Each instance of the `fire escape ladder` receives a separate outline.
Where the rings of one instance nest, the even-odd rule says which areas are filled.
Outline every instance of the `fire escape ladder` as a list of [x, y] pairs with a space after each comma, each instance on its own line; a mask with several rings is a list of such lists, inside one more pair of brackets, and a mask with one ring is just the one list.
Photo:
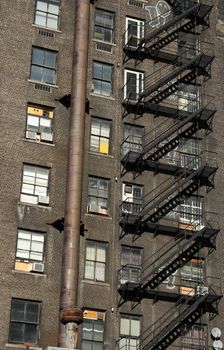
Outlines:
[[140, 40], [140, 47], [150, 42], [155, 38], [156, 38], [162, 33], [166, 32], [177, 25], [177, 24], [181, 22], [181, 20], [188, 18], [190, 18], [197, 15], [200, 6], [198, 3], [194, 3], [193, 6], [187, 9], [180, 13], [179, 11], [177, 12], [175, 11], [173, 11], [177, 13], [177, 15], [173, 17], [164, 24], [157, 29], [149, 33], [148, 34], [146, 29], [146, 32], [145, 37]]
[[[143, 337], [140, 343], [140, 348], [143, 350], [163, 350], [169, 347], [181, 334], [184, 325], [189, 325], [187, 326], [194, 324], [204, 313], [209, 312], [213, 304], [222, 297], [215, 294], [199, 294], [185, 301], [185, 303], [178, 303], [179, 305], [174, 310], [173, 308], [152, 326], [150, 334], [146, 334], [144, 339]], [[177, 317], [173, 318], [174, 313], [178, 313]]]
[[[175, 238], [173, 244], [173, 240], [169, 241], [167, 245], [163, 247], [149, 259], [143, 265], [142, 273], [143, 277], [142, 288], [144, 289], [148, 288], [155, 289], [172, 274], [178, 269], [182, 267], [194, 257], [197, 252], [201, 249], [205, 247], [214, 247], [214, 243], [212, 240], [213, 236], [216, 236], [217, 230], [210, 230], [206, 228], [202, 228], [201, 230], [197, 231], [189, 231], [186, 235], [180, 234], [179, 239]], [[196, 226], [193, 223], [192, 226]]]

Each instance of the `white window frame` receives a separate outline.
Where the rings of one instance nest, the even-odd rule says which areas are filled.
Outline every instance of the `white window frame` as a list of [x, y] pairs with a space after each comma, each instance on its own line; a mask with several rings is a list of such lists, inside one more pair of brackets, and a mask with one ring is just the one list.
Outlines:
[[[21, 261], [43, 262], [44, 260], [44, 252], [45, 234], [43, 233], [38, 232], [29, 230], [19, 229], [18, 228], [17, 243], [16, 256], [16, 260]], [[34, 247], [36, 243], [39, 247], [38, 248], [34, 248]]]
[[180, 213], [179, 216], [180, 222], [194, 225], [195, 224], [202, 225], [203, 207], [203, 197], [192, 196], [191, 197], [185, 200], [179, 205], [179, 209]]
[[[105, 282], [106, 278], [106, 272], [107, 250], [107, 244], [108, 243], [95, 241], [87, 240], [86, 243], [85, 267], [84, 278], [90, 280], [96, 281]], [[91, 249], [95, 250], [94, 251], [94, 256], [89, 258], [88, 254], [88, 250], [90, 249], [90, 255], [91, 253]], [[103, 254], [102, 256], [102, 252], [104, 252]]]
[[[60, 9], [60, 0], [42, 0], [39, 2], [46, 3], [47, 8], [46, 11], [42, 9], [38, 8], [38, 4], [39, 0], [36, 0], [35, 16], [34, 23], [36, 25], [39, 27], [47, 28], [51, 30], [58, 30], [59, 28]], [[45, 25], [41, 25], [40, 23], [36, 23], [39, 21], [37, 20], [38, 16], [37, 13], [39, 12], [39, 16], [45, 17]], [[48, 24], [50, 23], [48, 22], [51, 17], [53, 18], [53, 16], [55, 21], [56, 19], [56, 26], [52, 26]], [[49, 8], [51, 7], [48, 5], [53, 5], [57, 7], [58, 7], [58, 12], [52, 12]]]
[[[121, 350], [125, 349], [130, 350], [135, 350], [139, 349], [139, 344], [141, 328], [141, 320], [139, 316], [131, 315], [126, 315], [122, 314], [120, 317], [120, 330], [119, 349]], [[133, 332], [134, 328], [132, 324], [137, 322], [139, 324], [138, 326], [139, 330], [137, 332]], [[125, 328], [127, 328], [127, 325], [124, 325], [124, 323], [128, 323], [128, 329], [126, 332]]]
[[[139, 95], [143, 92], [144, 86], [144, 73], [142, 72], [126, 69], [125, 68], [124, 75], [124, 99], [133, 100], [135, 101], [138, 100]], [[131, 95], [129, 96], [127, 96], [127, 92], [128, 80], [127, 75], [128, 77], [128, 73], [134, 74], [136, 77], [135, 82], [136, 80], [136, 91], [131, 91]], [[132, 98], [133, 96], [134, 94], [134, 98]]]
[[[26, 122], [26, 133], [25, 135], [27, 139], [35, 140], [35, 141], [48, 143], [52, 143], [53, 139], [53, 131], [52, 127], [53, 119], [53, 109], [47, 108], [47, 107], [32, 105], [28, 105], [27, 107]], [[46, 127], [48, 128], [50, 132], [45, 132], [43, 122], [41, 126], [41, 122], [45, 121], [50, 125]], [[31, 123], [29, 123], [29, 118], [32, 119], [36, 120], [35, 124], [33, 124], [33, 128]]]
[[128, 17], [126, 17], [126, 25], [125, 40], [125, 44], [126, 44], [130, 47], [138, 48], [138, 45], [133, 45], [129, 44], [129, 28], [131, 28], [132, 24], [129, 24], [129, 22], [135, 22], [137, 27], [137, 34], [136, 38], [137, 42], [141, 40], [140, 39], [144, 38], [144, 28], [145, 24], [144, 20], [139, 20], [134, 18]]
[[[91, 152], [94, 152], [108, 155], [109, 154], [110, 146], [111, 123], [111, 120], [104, 119], [96, 117], [92, 117], [91, 121], [90, 140], [90, 144], [89, 148]], [[92, 145], [92, 141], [93, 137], [98, 139], [98, 145], [97, 149], [94, 149]], [[99, 133], [94, 133], [93, 129], [94, 127], [93, 123], [95, 122], [98, 123], [99, 129]], [[107, 127], [105, 128], [103, 133], [102, 128], [103, 125]], [[106, 129], [106, 134], [105, 132]]]
[[[129, 213], [138, 215], [141, 210], [142, 210], [143, 200], [143, 191], [144, 187], [141, 185], [127, 183], [123, 183], [122, 186], [122, 213]], [[134, 195], [135, 190], [139, 191], [140, 189], [141, 195], [142, 196], [138, 197]], [[130, 190], [127, 189], [130, 188]]]
[[[23, 164], [22, 181], [20, 199], [21, 203], [22, 202], [33, 204], [49, 205], [49, 198], [48, 194], [49, 188], [49, 175], [50, 169], [45, 167], [38, 166], [29, 164]], [[41, 176], [38, 176], [38, 170], [41, 170], [40, 169], [44, 170], [45, 175]], [[34, 173], [34, 176], [30, 175], [29, 176], [29, 172]]]
[[[110, 181], [109, 179], [101, 178], [102, 177], [89, 176], [88, 193], [88, 201], [87, 212], [91, 213], [95, 213], [104, 215], [108, 215], [109, 211], [109, 191]], [[96, 189], [94, 186], [93, 189], [90, 185], [92, 180], [92, 184], [95, 180], [96, 184]], [[101, 182], [106, 182], [106, 188], [102, 187]], [[100, 204], [103, 203], [103, 205]]]

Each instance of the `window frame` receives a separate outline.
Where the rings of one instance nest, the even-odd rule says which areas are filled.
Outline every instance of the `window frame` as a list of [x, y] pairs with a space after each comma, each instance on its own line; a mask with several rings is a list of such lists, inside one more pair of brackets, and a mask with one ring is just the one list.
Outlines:
[[[40, 301], [36, 301], [17, 298], [12, 298], [11, 303], [10, 321], [9, 328], [8, 339], [9, 343], [23, 344], [29, 342], [29, 338], [27, 342], [26, 338], [25, 340], [26, 325], [29, 330], [29, 325], [35, 327], [36, 329], [36, 335], [34, 344], [38, 344], [39, 342], [39, 333], [41, 314], [41, 307], [42, 305]], [[23, 309], [24, 316], [24, 320], [20, 320], [15, 318], [15, 316], [13, 316], [13, 303], [17, 303], [16, 302], [24, 303], [24, 311]], [[34, 304], [38, 305], [38, 309], [37, 316], [36, 314], [37, 319], [36, 321], [32, 320], [32, 322], [27, 319], [27, 309], [29, 304]], [[22, 329], [19, 332], [21, 336], [21, 332], [23, 337], [22, 341], [17, 341], [19, 340], [13, 339], [12, 332], [13, 332], [12, 327], [16, 324], [22, 325]], [[21, 315], [21, 310], [20, 312], [20, 317]]]
[[[185, 329], [182, 330], [181, 341], [181, 350], [191, 350], [192, 348], [199, 347], [199, 349], [205, 349], [206, 345], [207, 332], [207, 328], [206, 325], [202, 324], [197, 324], [197, 323], [187, 327], [185, 324]], [[194, 336], [194, 335], [198, 334], [199, 332], [199, 337]], [[190, 334], [190, 335], [187, 334], [191, 333]], [[201, 333], [202, 336], [200, 336]]]
[[[49, 204], [49, 198], [50, 168], [32, 164], [23, 163], [22, 174], [21, 184], [20, 195], [20, 201], [24, 203], [35, 204], [39, 204], [48, 206]], [[42, 178], [36, 177], [38, 169], [42, 169], [47, 170], [47, 179], [44, 181], [47, 181], [47, 186], [40, 185], [36, 184], [37, 180]], [[35, 176], [24, 175], [24, 171], [26, 166], [29, 167], [34, 168], [34, 170]], [[24, 191], [23, 188], [24, 185], [31, 186], [33, 187], [33, 194], [29, 191]], [[43, 194], [35, 193], [38, 187], [46, 190], [46, 194]], [[28, 180], [24, 181], [24, 176], [28, 176], [30, 179], [31, 182], [34, 178], [33, 183], [28, 181]]]
[[[18, 227], [17, 234], [17, 239], [16, 250], [15, 259], [16, 261], [31, 262], [35, 262], [44, 263], [45, 257], [45, 247], [46, 233], [44, 232], [37, 231], [19, 228]], [[32, 254], [39, 253], [39, 251], [34, 251], [36, 250], [32, 249], [32, 243], [34, 242], [43, 242], [42, 246], [43, 246], [41, 253], [42, 258], [40, 259], [34, 259], [30, 257]], [[18, 248], [20, 239], [23, 240], [19, 236], [20, 233], [26, 235], [30, 234], [32, 238], [28, 239], [24, 238], [24, 240], [26, 240], [30, 242], [30, 249]], [[26, 252], [28, 252], [29, 257], [24, 257], [17, 255], [19, 252], [19, 250]], [[36, 236], [34, 235], [42, 237], [43, 239], [42, 241], [33, 239], [33, 236]]]
[[[124, 156], [130, 151], [141, 153], [141, 152], [143, 148], [143, 138], [144, 140], [145, 127], [143, 126], [124, 123], [123, 130], [123, 140], [124, 138], [122, 145], [122, 156]], [[137, 130], [141, 130], [141, 134], [142, 134], [140, 137], [136, 131]]]
[[[124, 74], [124, 100], [128, 100], [137, 101], [141, 93], [143, 92], [144, 88], [144, 73], [142, 72], [129, 69], [126, 69], [125, 67]], [[128, 74], [132, 74], [135, 75], [135, 79], [134, 83], [135, 91], [132, 91], [132, 86], [133, 84], [128, 85], [131, 80], [132, 82], [132, 78], [128, 78]], [[130, 92], [128, 91], [130, 88]]]
[[[113, 92], [113, 65], [111, 64], [106, 63], [98, 61], [93, 61], [92, 80], [92, 90], [93, 94], [100, 96], [107, 97], [111, 97]], [[109, 68], [110, 66], [111, 70], [110, 75], [111, 75], [110, 80], [106, 79], [103, 79], [104, 73], [104, 68]], [[101, 65], [101, 71], [102, 71], [100, 75], [102, 75], [101, 78], [97, 77], [97, 74], [95, 77], [95, 65], [98, 65], [96, 64]], [[103, 92], [108, 90], [103, 90], [103, 86], [104, 84], [108, 84], [109, 88], [109, 94]], [[96, 87], [96, 82], [100, 88], [98, 93]]]
[[[103, 177], [91, 176], [91, 174], [88, 178], [88, 189], [87, 196], [88, 194], [87, 207], [87, 212], [96, 214], [109, 215], [109, 210], [110, 190], [110, 179], [102, 178]], [[100, 188], [100, 184], [101, 180], [103, 183], [105, 180], [106, 184], [106, 188]], [[93, 185], [93, 180], [96, 182], [96, 186], [91, 188], [91, 180]], [[96, 192], [96, 194], [95, 195], [90, 193], [90, 191]], [[100, 202], [104, 202], [104, 205], [100, 204]], [[103, 196], [103, 191], [105, 194], [105, 196]]]
[[[140, 283], [142, 278], [142, 274], [143, 254], [143, 248], [131, 246], [123, 245], [121, 247], [121, 259], [120, 280], [120, 284], [124, 284], [128, 282], [136, 283]], [[137, 261], [136, 260], [136, 256], [138, 260], [138, 264], [132, 264], [133, 260]], [[130, 263], [126, 263], [125, 259], [130, 261]], [[134, 256], [134, 252], [138, 252], [137, 256], [136, 254]], [[125, 251], [126, 249], [126, 253], [125, 255]], [[127, 258], [128, 255], [128, 260]]]
[[[109, 155], [110, 153], [111, 130], [112, 122], [111, 120], [97, 117], [92, 117], [91, 119], [90, 132], [89, 151], [92, 152], [100, 154]], [[98, 150], [94, 149], [96, 150], [93, 149], [92, 142], [93, 138], [97, 138], [99, 139], [98, 143], [99, 145]], [[93, 132], [93, 122], [99, 122], [99, 134]], [[108, 126], [107, 132], [108, 130], [109, 132], [109, 136], [102, 135], [102, 128], [103, 124]], [[105, 139], [105, 142], [102, 142], [102, 139]], [[104, 153], [103, 150], [106, 148], [105, 147], [107, 148]], [[91, 148], [92, 146], [92, 150]]]
[[191, 259], [188, 263], [183, 266], [180, 270], [181, 285], [183, 285], [185, 281], [186, 282], [192, 282], [197, 284], [203, 282], [205, 277], [204, 275], [205, 271], [204, 270], [204, 261], [199, 259]]
[[[96, 345], [96, 343], [101, 346], [102, 350], [104, 349], [105, 328], [105, 326], [106, 312], [97, 310], [85, 309], [84, 312], [82, 330], [81, 349], [85, 350], [85, 347], [84, 342], [86, 342], [91, 345], [90, 346], [91, 350], [95, 349], [94, 345]], [[103, 326], [102, 327], [103, 331], [102, 338], [100, 341], [94, 339], [94, 330], [95, 330], [97, 325]], [[85, 324], [91, 324], [91, 339], [89, 339], [89, 336], [84, 338], [84, 330]], [[99, 334], [99, 329], [98, 332]]]
[[[119, 342], [119, 348], [120, 350], [124, 349], [124, 345], [125, 347], [125, 349], [136, 350], [138, 349], [139, 341], [140, 343], [141, 325], [141, 316], [136, 315], [124, 314], [120, 314], [120, 324], [119, 331], [120, 335]], [[132, 325], [131, 326], [132, 321], [138, 321], [139, 323], [139, 335], [137, 336], [132, 335], [131, 333]], [[129, 334], [126, 334], [122, 333], [122, 319], [127, 319], [129, 322]], [[131, 341], [136, 342], [136, 345], [130, 344], [133, 342]]]
[[[102, 9], [96, 8], [95, 13], [94, 31], [93, 36], [94, 40], [101, 41], [105, 43], [112, 44], [114, 43], [114, 38], [115, 20], [115, 13], [113, 12]], [[112, 16], [112, 27], [110, 28], [105, 25], [98, 23], [97, 22], [97, 13], [100, 14], [100, 13], [104, 14], [108, 14]], [[100, 34], [98, 33], [96, 32], [96, 28], [101, 28], [103, 32], [104, 28], [106, 32], [107, 30], [111, 32], [111, 40], [105, 40], [105, 34], [104, 36], [103, 34], [104, 38], [102, 39], [97, 38], [97, 34]], [[101, 34], [103, 33], [99, 33]]]
[[[179, 219], [181, 223], [191, 224], [194, 225], [194, 224], [203, 225], [203, 197], [197, 196], [191, 196], [185, 200], [180, 203], [179, 208]], [[195, 202], [196, 204], [193, 203]]]
[[[41, 0], [42, 1], [40, 2], [45, 2], [47, 6], [47, 10], [45, 11], [38, 9], [37, 6], [39, 0], [36, 0], [35, 7], [34, 21], [34, 25], [51, 30], [55, 31], [59, 31], [60, 27], [60, 0], [56, 1], [54, 0], [55, 6], [58, 6], [58, 15], [52, 12], [49, 11], [49, 6], [51, 1], [52, 3], [52, 0]], [[45, 25], [42, 25], [38, 23], [36, 23], [37, 19], [37, 12], [40, 12], [41, 14], [45, 14]], [[48, 26], [47, 23], [50, 17], [51, 16], [57, 17], [57, 24], [56, 28], [54, 27]], [[58, 5], [57, 4], [58, 2]]]
[[[33, 46], [32, 49], [31, 63], [30, 72], [30, 80], [38, 83], [52, 86], [56, 86], [57, 78], [57, 60], [58, 52], [53, 50], [50, 50], [45, 48]], [[38, 63], [34, 63], [34, 50], [38, 50], [43, 52], [43, 62], [42, 64]], [[47, 53], [55, 54], [54, 58], [55, 64], [52, 66], [45, 64], [44, 63], [44, 62], [46, 58], [45, 57]], [[51, 71], [53, 80], [53, 82], [51, 82], [45, 81], [48, 79], [44, 79], [44, 76], [47, 70]], [[41, 75], [41, 79], [36, 79], [31, 76], [37, 74], [36, 71], [34, 74], [33, 70], [34, 68], [38, 68], [38, 74]]]
[[[140, 42], [140, 40], [144, 38], [145, 25], [145, 21], [130, 17], [126, 17], [126, 24], [125, 39], [125, 43], [128, 47], [137, 48]], [[129, 34], [130, 29], [134, 27], [134, 32], [136, 27], [137, 27], [136, 36], [135, 34], [134, 38], [136, 41], [137, 42], [133, 44], [133, 37], [132, 33]], [[129, 22], [134, 22], [131, 24], [129, 24]], [[135, 26], [134, 24], [135, 22]]]
[[[127, 214], [133, 214], [138, 215], [141, 211], [143, 207], [143, 201], [144, 187], [145, 186], [132, 183], [124, 183], [126, 182], [122, 183], [122, 205], [121, 207], [122, 213]], [[136, 190], [140, 190], [141, 194], [139, 197], [134, 194], [135, 189]], [[131, 191], [127, 191], [127, 187], [129, 187]]]
[[[89, 280], [91, 280], [97, 282], [104, 282], [106, 281], [107, 269], [107, 263], [108, 247], [108, 243], [106, 242], [90, 240], [86, 240], [85, 255], [84, 277], [84, 279]], [[87, 270], [87, 264], [88, 262], [93, 264], [93, 278], [87, 277], [86, 278]], [[98, 279], [97, 276], [98, 275], [97, 270], [97, 266], [99, 266], [100, 264], [101, 268], [103, 266], [104, 279]], [[98, 254], [98, 250], [103, 248], [105, 257], [104, 261], [97, 259]], [[88, 259], [87, 254], [88, 248], [94, 248], [94, 259]]]
[[[53, 108], [37, 105], [32, 104], [28, 104], [27, 106], [26, 115], [26, 121], [25, 138], [45, 143], [52, 143], [53, 141], [53, 126], [54, 110]], [[50, 126], [47, 128], [51, 131], [50, 132], [46, 132], [42, 131], [43, 125], [41, 125], [41, 120], [45, 120], [50, 121]], [[38, 130], [33, 131], [32, 127], [29, 127], [29, 120], [28, 122], [29, 117], [38, 119], [38, 124], [37, 128], [34, 124], [33, 128]]]

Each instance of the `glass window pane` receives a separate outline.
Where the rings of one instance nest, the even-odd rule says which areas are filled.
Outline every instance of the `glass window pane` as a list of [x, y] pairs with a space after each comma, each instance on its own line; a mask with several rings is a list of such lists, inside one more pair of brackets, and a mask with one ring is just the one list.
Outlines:
[[121, 318], [120, 325], [120, 334], [125, 335], [129, 335], [130, 333], [129, 326], [130, 328], [130, 322], [128, 318]]
[[55, 68], [56, 64], [56, 54], [54, 52], [46, 51], [45, 52], [45, 58], [44, 65], [48, 67]]
[[95, 135], [100, 135], [100, 120], [96, 119], [92, 119], [91, 126], [91, 133]]
[[31, 252], [29, 258], [32, 260], [39, 261], [43, 261], [43, 254], [41, 253]]
[[85, 266], [85, 278], [88, 279], [95, 279], [94, 273], [94, 269], [95, 263], [90, 261], [86, 261]]
[[111, 83], [105, 82], [103, 80], [101, 85], [102, 91], [102, 95], [107, 96], [111, 96]]
[[93, 68], [93, 78], [98, 79], [102, 79], [103, 75], [103, 69], [102, 64], [95, 62], [94, 61]]
[[9, 341], [11, 341], [21, 343], [23, 342], [24, 324], [20, 323], [16, 323], [12, 322], [10, 323], [9, 336]]
[[43, 73], [43, 78], [42, 78], [43, 80], [42, 81], [49, 84], [55, 84], [55, 71], [51, 69], [44, 68]]
[[50, 12], [52, 14], [58, 15], [59, 13], [59, 6], [58, 5], [49, 3], [48, 12]]
[[25, 315], [25, 301], [21, 300], [13, 299], [12, 301], [12, 305], [11, 320], [14, 321], [24, 321]]
[[99, 94], [101, 94], [102, 84], [103, 83], [99, 80], [95, 80], [94, 78], [93, 83], [93, 87], [94, 93]]
[[31, 176], [35, 177], [35, 168], [34, 166], [24, 165], [23, 171], [24, 169], [24, 175]]
[[37, 170], [37, 177], [43, 179], [48, 179], [49, 170], [44, 168], [38, 167]]
[[26, 250], [30, 250], [30, 246], [31, 244], [30, 240], [19, 239], [17, 244], [17, 248], [20, 249]]
[[131, 322], [131, 333], [130, 331], [131, 336], [136, 336], [137, 338], [140, 334], [140, 321], [136, 319], [132, 319]]
[[92, 342], [92, 350], [103, 350], [103, 343], [94, 342], [93, 344]]
[[26, 316], [25, 321], [27, 322], [38, 323], [39, 317], [39, 303], [33, 302], [27, 302], [26, 305]]
[[89, 260], [95, 260], [95, 244], [93, 245], [92, 246], [90, 242], [87, 243], [86, 252], [86, 258]]
[[82, 343], [81, 349], [84, 350], [92, 350], [92, 344], [91, 346], [92, 342], [90, 341], [83, 340]]
[[90, 150], [93, 151], [97, 151], [95, 152], [99, 151], [100, 145], [99, 139], [100, 140], [98, 136], [91, 136], [90, 143]]
[[24, 193], [30, 194], [34, 194], [34, 186], [32, 185], [27, 184], [23, 184], [22, 187], [21, 192]]
[[42, 12], [36, 11], [35, 22], [35, 24], [42, 26], [46, 26], [46, 14]]
[[24, 338], [24, 342], [28, 343], [32, 343], [36, 344], [37, 343], [37, 339], [38, 331], [37, 325], [27, 324], [25, 324]]
[[96, 341], [103, 342], [103, 337], [104, 327], [103, 322], [99, 321], [95, 321], [94, 324], [94, 329], [93, 340]]
[[105, 265], [104, 263], [100, 263], [96, 262], [95, 278], [96, 280], [101, 281], [105, 281]]
[[19, 258], [23, 259], [28, 260], [30, 256], [29, 255], [29, 251], [26, 251], [17, 249], [16, 253], [16, 257]]
[[83, 339], [92, 340], [93, 336], [93, 323], [92, 321], [84, 320], [83, 325]]
[[44, 242], [44, 235], [41, 234], [37, 234], [33, 233], [32, 235], [32, 239], [33, 241]]
[[44, 63], [44, 55], [45, 51], [40, 49], [34, 48], [33, 47], [32, 60], [32, 64], [43, 65]]
[[36, 186], [35, 189], [35, 193], [34, 191], [35, 195], [46, 196], [47, 196], [47, 188], [45, 187]]
[[31, 239], [31, 233], [29, 232], [24, 231], [20, 230], [18, 232], [18, 238]]
[[37, 252], [43, 252], [43, 242], [39, 242], [33, 241], [31, 243], [31, 250]]
[[32, 65], [31, 68], [31, 74], [30, 78], [33, 80], [40, 81], [42, 81], [43, 73], [44, 71], [42, 67], [40, 67]]
[[47, 9], [47, 4], [46, 0], [37, 0], [36, 7], [38, 10], [45, 11], [46, 13]]
[[106, 81], [110, 81], [109, 82], [111, 81], [112, 73], [112, 67], [108, 65], [103, 65], [103, 75], [102, 79]]
[[101, 262], [105, 262], [106, 260], [106, 248], [104, 247], [97, 247], [96, 256], [96, 261]]
[[39, 125], [39, 117], [35, 117], [35, 116], [28, 115], [27, 118], [27, 123], [29, 126], [38, 127]]

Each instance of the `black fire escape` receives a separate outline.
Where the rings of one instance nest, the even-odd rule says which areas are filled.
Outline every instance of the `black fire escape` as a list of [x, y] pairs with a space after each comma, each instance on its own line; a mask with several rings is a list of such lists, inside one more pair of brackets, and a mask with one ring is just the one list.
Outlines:
[[[186, 225], [167, 224], [167, 217], [180, 207], [181, 203], [197, 193], [201, 187], [205, 186], [208, 193], [214, 186], [214, 177], [217, 170], [216, 162], [209, 152], [203, 152], [195, 158], [191, 157], [189, 163], [177, 161], [172, 164], [165, 161], [166, 156], [172, 151], [179, 147], [181, 140], [191, 138], [200, 131], [212, 132], [212, 120], [216, 111], [208, 97], [202, 96], [181, 103], [181, 91], [191, 85], [199, 89], [203, 86], [204, 82], [211, 77], [211, 66], [214, 56], [209, 53], [208, 44], [204, 53], [200, 50], [205, 44], [199, 43], [195, 46], [183, 45], [179, 38], [189, 35], [199, 38], [197, 30], [209, 28], [209, 17], [212, 7], [190, 0], [167, 0], [173, 12], [164, 24], [155, 30], [151, 28], [150, 23], [140, 24], [140, 30], [134, 25], [128, 27], [124, 37], [124, 62], [133, 59], [136, 65], [147, 58], [159, 63], [161, 67], [152, 74], [141, 79], [133, 77], [127, 78], [124, 87], [124, 117], [130, 114], [137, 118], [146, 113], [150, 114], [157, 118], [162, 118], [162, 122], [148, 133], [144, 135], [142, 144], [137, 148], [127, 150], [122, 153], [121, 163], [123, 168], [122, 175], [131, 171], [135, 176], [145, 171], [169, 175], [168, 179], [147, 194], [135, 206], [132, 200], [127, 199], [121, 203], [120, 210], [121, 237], [126, 234], [132, 234], [135, 238], [146, 232], [174, 236], [168, 243], [140, 266], [123, 266], [119, 272], [120, 284], [118, 291], [121, 297], [120, 305], [126, 301], [139, 302], [144, 298], [156, 300], [171, 301], [175, 303], [175, 310], [166, 314], [141, 336], [140, 349], [149, 350], [159, 350], [165, 349], [179, 337], [184, 326], [194, 324], [204, 313], [208, 312], [213, 315], [217, 314], [218, 303], [221, 297], [215, 290], [207, 286], [195, 286], [193, 293], [182, 295], [178, 292], [168, 292], [163, 289], [159, 288], [170, 276], [185, 265], [201, 251], [208, 255], [215, 249], [215, 241], [219, 230], [219, 226], [209, 221], [202, 225], [197, 215]], [[127, 277], [129, 271], [134, 272], [134, 279]], [[128, 137], [124, 141], [121, 148], [129, 142]]]

